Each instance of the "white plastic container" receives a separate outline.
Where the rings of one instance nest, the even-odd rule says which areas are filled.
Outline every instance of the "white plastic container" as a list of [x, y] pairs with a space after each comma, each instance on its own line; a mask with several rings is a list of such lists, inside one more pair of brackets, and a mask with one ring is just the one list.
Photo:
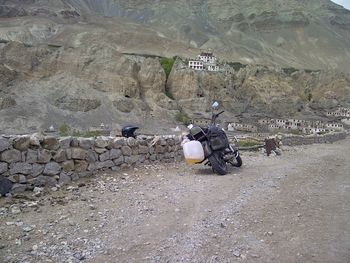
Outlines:
[[185, 159], [188, 164], [193, 164], [198, 163], [204, 160], [204, 151], [202, 145], [199, 141], [188, 141], [190, 142], [186, 142], [183, 146], [183, 150]]

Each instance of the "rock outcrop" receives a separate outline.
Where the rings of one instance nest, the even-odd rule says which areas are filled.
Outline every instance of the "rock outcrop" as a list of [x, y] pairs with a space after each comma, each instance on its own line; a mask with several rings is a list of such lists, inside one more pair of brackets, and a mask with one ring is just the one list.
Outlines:
[[264, 116], [287, 117], [294, 116], [301, 116], [309, 118], [317, 116], [323, 116], [325, 111], [333, 109], [337, 106], [341, 105], [346, 107], [350, 106], [350, 74], [332, 72], [316, 71], [307, 72], [294, 69], [292, 74], [289, 69], [286, 69], [262, 66], [247, 66], [242, 68], [235, 72], [232, 68], [228, 71], [213, 73], [200, 72], [188, 69], [181, 60], [177, 60], [167, 82], [168, 88], [182, 107], [190, 114], [196, 111], [202, 113], [209, 109], [212, 101], [217, 100], [221, 101], [227, 111], [234, 113], [235, 116], [255, 117]]

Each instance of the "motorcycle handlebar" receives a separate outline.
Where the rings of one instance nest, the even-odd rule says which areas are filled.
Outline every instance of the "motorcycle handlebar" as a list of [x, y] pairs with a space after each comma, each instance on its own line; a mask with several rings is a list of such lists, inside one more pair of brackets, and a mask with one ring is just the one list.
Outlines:
[[221, 114], [225, 111], [224, 110], [216, 114], [213, 113], [212, 118], [212, 123], [215, 124], [216, 118]]
[[224, 112], [224, 110], [216, 114], [218, 116]]

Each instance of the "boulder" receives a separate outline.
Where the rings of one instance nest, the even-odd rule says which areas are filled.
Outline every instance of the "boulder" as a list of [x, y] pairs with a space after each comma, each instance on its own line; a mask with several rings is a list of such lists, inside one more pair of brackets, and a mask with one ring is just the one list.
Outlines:
[[175, 144], [175, 139], [173, 138], [168, 138], [167, 141], [169, 146], [174, 146]]
[[16, 175], [12, 175], [8, 177], [9, 179], [10, 180], [15, 183], [19, 183], [23, 184], [27, 182], [27, 178], [24, 175], [20, 174], [14, 174]]
[[70, 145], [72, 146], [70, 147], [79, 147], [79, 138], [76, 137], [72, 137]]
[[38, 160], [38, 151], [36, 150], [28, 149], [27, 153], [26, 151], [26, 155], [25, 159], [27, 163], [36, 163]]
[[122, 152], [124, 156], [130, 156], [132, 153], [132, 149], [128, 146], [123, 146], [121, 149]]
[[63, 149], [59, 149], [56, 153], [53, 158], [54, 161], [59, 163], [63, 162], [67, 160], [66, 151]]
[[18, 150], [22, 151], [26, 151], [29, 147], [30, 143], [30, 136], [22, 136], [14, 138], [13, 143], [13, 147]]
[[32, 163], [32, 172], [31, 176], [34, 177], [36, 177], [43, 173], [45, 165], [41, 164], [34, 163], [33, 165]]
[[35, 133], [31, 135], [30, 138], [30, 145], [39, 147], [44, 138], [44, 135], [41, 133]]
[[87, 149], [85, 150], [91, 149], [94, 144], [94, 140], [90, 138], [80, 138], [79, 141], [79, 146], [84, 149]]
[[72, 148], [67, 148], [69, 149], [65, 149], [66, 153], [66, 156], [68, 160], [72, 159]]
[[72, 148], [72, 159], [76, 159], [83, 160], [87, 157], [86, 156], [87, 151], [83, 149], [79, 148]]
[[83, 171], [85, 172], [80, 172], [75, 174], [80, 178], [84, 178], [92, 176], [94, 174], [90, 171]]
[[88, 163], [84, 160], [75, 160], [74, 163], [74, 170], [77, 172], [82, 172], [86, 171], [88, 167]]
[[54, 162], [50, 162], [46, 164], [43, 172], [44, 175], [53, 176], [59, 174], [61, 172], [62, 168], [58, 163]]
[[17, 194], [15, 193], [21, 193], [25, 192], [26, 188], [27, 190], [27, 185], [23, 184], [21, 184], [15, 183], [17, 184], [13, 184], [11, 191], [11, 193]]
[[144, 155], [139, 155], [136, 165], [140, 165], [142, 162], [143, 164], [146, 159]]
[[9, 169], [10, 167], [10, 174], [20, 174], [27, 175], [31, 174], [33, 169], [32, 164], [19, 162], [17, 163], [11, 163]]
[[21, 162], [22, 158], [22, 155], [20, 151], [15, 149], [10, 149], [12, 150], [5, 150], [5, 151], [1, 153], [0, 157], [0, 161], [6, 162], [8, 163]]
[[8, 164], [4, 162], [0, 162], [0, 174], [2, 174], [8, 171]]
[[63, 169], [63, 171], [68, 172], [73, 171], [75, 167], [74, 165], [74, 161], [73, 160], [69, 160], [67, 161], [66, 161], [62, 163], [61, 164], [61, 165]]
[[72, 139], [72, 137], [63, 137], [59, 139], [60, 148], [64, 149], [68, 149], [71, 145]]
[[139, 154], [139, 150], [138, 147], [133, 147], [132, 150], [132, 155], [138, 155]]
[[97, 166], [96, 163], [90, 163], [88, 167], [88, 171], [96, 171], [97, 170]]
[[109, 145], [109, 141], [107, 137], [101, 136], [100, 136], [96, 138], [95, 142], [95, 146], [100, 148], [104, 148], [108, 146]]
[[0, 152], [4, 151], [5, 150], [9, 149], [10, 145], [9, 140], [0, 136]]
[[11, 191], [11, 189], [13, 184], [14, 183], [7, 178], [0, 178], [0, 196], [4, 196]]
[[90, 163], [92, 163], [96, 161], [97, 159], [98, 161], [98, 155], [95, 151], [91, 150], [88, 150], [86, 154], [86, 156], [85, 160]]
[[48, 137], [44, 137], [42, 144], [42, 147], [49, 150], [57, 150], [60, 146], [59, 140], [56, 138], [52, 136], [46, 136]]
[[50, 162], [50, 161], [52, 157], [51, 152], [46, 149], [40, 149], [38, 152], [38, 158], [37, 162], [40, 163], [44, 164]]
[[123, 138], [116, 138], [113, 140], [112, 147], [116, 149], [120, 149], [121, 147], [126, 145], [126, 140]]
[[134, 147], [138, 145], [138, 141], [134, 138], [131, 137], [127, 138], [127, 145], [131, 147]]
[[165, 153], [165, 151], [166, 151], [164, 146], [158, 145], [156, 145], [155, 152], [158, 153]]
[[113, 160], [113, 161], [116, 166], [119, 166], [124, 163], [124, 158], [125, 157], [121, 156], [118, 158]]
[[133, 165], [139, 160], [139, 156], [138, 155], [134, 155], [132, 156], [128, 156], [124, 157], [124, 162], [128, 164], [129, 165]]
[[150, 151], [149, 150], [148, 146], [144, 146], [140, 145], [138, 151], [138, 153], [142, 154], [146, 154]]
[[52, 176], [48, 176], [40, 175], [40, 176], [28, 180], [27, 183], [36, 187], [47, 186], [51, 187], [56, 185], [57, 183], [57, 182], [56, 178]]
[[111, 149], [110, 152], [110, 159], [115, 159], [119, 158], [122, 154], [121, 150], [119, 149]]
[[79, 176], [79, 174], [77, 173], [72, 173], [71, 176], [72, 181], [76, 181], [80, 179]]
[[103, 162], [98, 162], [96, 163], [97, 167], [97, 169], [110, 168], [116, 165], [114, 163], [112, 160], [108, 160]]
[[65, 172], [61, 172], [60, 175], [58, 182], [58, 184], [62, 186], [63, 185], [69, 184], [72, 180], [69, 174]]
[[99, 155], [99, 159], [102, 163], [103, 162], [107, 160], [110, 160], [111, 159], [110, 155], [110, 151], [107, 151]]
[[105, 148], [99, 148], [97, 147], [94, 149], [96, 153], [101, 154], [107, 151], [107, 149]]

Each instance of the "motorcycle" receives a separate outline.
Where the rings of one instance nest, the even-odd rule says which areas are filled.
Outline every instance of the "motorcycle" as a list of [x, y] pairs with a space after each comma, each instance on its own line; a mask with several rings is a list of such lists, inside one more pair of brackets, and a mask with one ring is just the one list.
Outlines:
[[[183, 144], [183, 147], [185, 158], [188, 163], [197, 164], [205, 162], [205, 165], [211, 166], [213, 171], [219, 175], [223, 175], [227, 174], [227, 164], [230, 164], [235, 167], [242, 167], [242, 160], [238, 149], [235, 144], [230, 144], [226, 135], [225, 131], [216, 124], [217, 119], [224, 111], [217, 113], [214, 112], [218, 110], [219, 104], [218, 102], [214, 102], [212, 106], [212, 114], [211, 123], [206, 127], [195, 126], [191, 124], [188, 126], [189, 130], [189, 134], [186, 135], [188, 141]], [[196, 158], [188, 157], [187, 156], [191, 155], [191, 151], [198, 155]], [[194, 141], [198, 142], [191, 145], [189, 144]], [[238, 138], [234, 137], [236, 143]]]

